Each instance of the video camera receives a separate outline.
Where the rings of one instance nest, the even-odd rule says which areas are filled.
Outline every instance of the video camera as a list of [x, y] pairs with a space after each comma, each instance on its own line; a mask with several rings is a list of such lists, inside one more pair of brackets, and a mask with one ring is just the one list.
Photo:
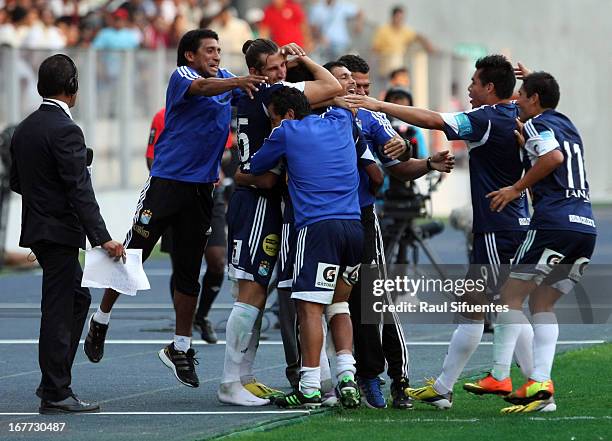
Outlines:
[[[385, 216], [395, 218], [410, 219], [422, 217], [426, 217], [428, 213], [426, 201], [430, 199], [430, 193], [422, 194], [416, 184], [412, 181], [403, 181], [392, 176], [389, 176], [389, 188], [384, 192], [383, 199], [383, 208]], [[396, 118], [388, 116], [388, 118], [393, 128], [407, 143], [411, 149], [413, 158], [418, 158], [417, 152], [419, 147], [417, 137], [416, 128]]]

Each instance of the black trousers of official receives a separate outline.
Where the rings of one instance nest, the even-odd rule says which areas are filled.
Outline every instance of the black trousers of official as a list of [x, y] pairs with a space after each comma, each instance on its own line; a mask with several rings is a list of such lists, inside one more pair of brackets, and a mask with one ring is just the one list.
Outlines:
[[[408, 353], [405, 342], [401, 323], [396, 315], [385, 316], [381, 324], [362, 324], [362, 297], [369, 293], [362, 293], [360, 281], [353, 287], [349, 302], [353, 330], [354, 352], [356, 363], [357, 376], [363, 378], [374, 378], [384, 372], [386, 362], [388, 376], [393, 379], [408, 377]], [[362, 208], [361, 218], [364, 229], [364, 249], [362, 261], [365, 265], [374, 262], [382, 269], [384, 265], [384, 249], [382, 241], [382, 235], [374, 211], [374, 207], [370, 205]]]
[[48, 401], [60, 401], [71, 395], [71, 370], [91, 301], [89, 290], [81, 287], [82, 271], [78, 258], [79, 249], [50, 242], [39, 242], [30, 246], [43, 270], [41, 310], [42, 315], [41, 319], [39, 345], [39, 363], [42, 375], [41, 381], [36, 393], [41, 399]]
[[293, 388], [297, 388], [299, 384], [301, 364], [301, 351], [299, 341], [299, 331], [295, 301], [291, 297], [291, 293], [290, 289], [277, 289], [278, 294], [279, 312], [279, 319], [281, 335], [285, 356], [287, 366], [285, 370], [286, 377]]

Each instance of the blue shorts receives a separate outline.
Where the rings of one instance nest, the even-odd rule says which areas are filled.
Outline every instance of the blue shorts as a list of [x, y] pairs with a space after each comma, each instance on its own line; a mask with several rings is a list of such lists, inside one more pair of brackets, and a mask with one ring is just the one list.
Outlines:
[[340, 275], [346, 284], [354, 285], [357, 281], [363, 248], [363, 228], [360, 220], [323, 220], [304, 227], [297, 231], [297, 235], [292, 298], [305, 301], [327, 305], [332, 303], [337, 280]]
[[283, 289], [291, 289], [293, 282], [293, 269], [295, 258], [295, 249], [297, 234], [295, 227], [293, 211], [293, 206], [288, 198], [284, 200], [285, 204], [283, 210], [283, 219], [281, 241], [279, 256], [278, 281], [277, 287]]
[[282, 220], [280, 201], [280, 196], [262, 196], [255, 190], [240, 188], [233, 193], [229, 203], [226, 217], [228, 228], [228, 257], [229, 277], [234, 280], [243, 280], [254, 281], [267, 288], [275, 265], [279, 249]]
[[572, 231], [554, 230], [529, 230], [524, 242], [519, 248], [513, 261], [510, 277], [522, 280], [534, 280], [538, 285], [543, 284], [554, 288], [565, 294], [571, 291], [576, 283], [580, 281], [593, 253], [596, 240], [596, 235]]
[[517, 250], [525, 238], [526, 231], [497, 231], [499, 232], [481, 233], [474, 233], [472, 252], [470, 258], [470, 267], [466, 278], [471, 279], [476, 279], [485, 278], [487, 289], [488, 294], [494, 296], [500, 292], [502, 286], [509, 275], [511, 262]]

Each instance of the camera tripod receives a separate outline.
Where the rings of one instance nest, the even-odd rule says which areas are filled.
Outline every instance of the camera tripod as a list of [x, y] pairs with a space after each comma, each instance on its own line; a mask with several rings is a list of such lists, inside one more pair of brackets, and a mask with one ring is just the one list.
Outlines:
[[400, 217], [386, 212], [383, 221], [383, 242], [385, 246], [385, 260], [388, 265], [398, 264], [403, 265], [411, 265], [417, 270], [421, 251], [424, 253], [436, 272], [443, 281], [447, 278], [439, 258], [428, 243], [428, 239], [442, 232], [445, 226], [442, 223], [434, 220], [420, 225], [416, 225], [414, 217]]

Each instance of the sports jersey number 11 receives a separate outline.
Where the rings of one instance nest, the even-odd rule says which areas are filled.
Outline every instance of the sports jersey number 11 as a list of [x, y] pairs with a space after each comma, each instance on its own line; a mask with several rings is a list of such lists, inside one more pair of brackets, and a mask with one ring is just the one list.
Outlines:
[[238, 118], [238, 128], [237, 126], [239, 152], [241, 167], [243, 171], [247, 171], [250, 169], [250, 165], [249, 161], [250, 157], [249, 146], [249, 142], [248, 135], [240, 129], [243, 126], [248, 126], [248, 118]]
[[[586, 186], [585, 181], [584, 164], [583, 162], [582, 151], [579, 144], [573, 143], [573, 151], [576, 156], [576, 160], [578, 167], [578, 171], [580, 183], [579, 189], [585, 189]], [[570, 188], [576, 188], [574, 182], [574, 173], [572, 167], [572, 150], [568, 141], [564, 141], [564, 149], [567, 154], [567, 164], [568, 186]]]

